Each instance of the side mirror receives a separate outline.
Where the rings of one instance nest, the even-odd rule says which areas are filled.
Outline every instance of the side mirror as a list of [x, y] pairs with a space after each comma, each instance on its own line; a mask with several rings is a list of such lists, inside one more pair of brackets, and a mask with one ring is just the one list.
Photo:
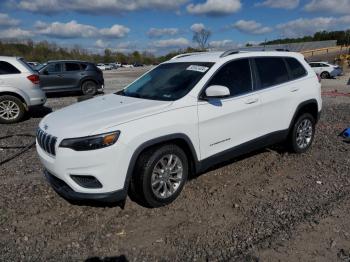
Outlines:
[[49, 70], [45, 69], [41, 72], [45, 75], [49, 75], [48, 71]]
[[211, 86], [210, 86], [206, 89], [205, 94], [206, 98], [222, 98], [229, 97], [230, 95], [230, 90], [225, 86], [217, 85], [213, 85]]

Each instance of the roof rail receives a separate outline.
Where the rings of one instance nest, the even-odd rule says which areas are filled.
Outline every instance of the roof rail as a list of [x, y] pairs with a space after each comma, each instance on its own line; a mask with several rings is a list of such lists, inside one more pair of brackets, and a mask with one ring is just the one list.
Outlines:
[[190, 56], [200, 54], [205, 52], [193, 52], [191, 53], [186, 53], [177, 55], [172, 58], [171, 59], [171, 60], [180, 58]]
[[277, 49], [272, 48], [261, 46], [263, 47], [250, 47], [238, 49], [234, 49], [228, 50], [221, 54], [220, 57], [221, 58], [226, 57], [230, 55], [237, 54], [241, 52], [251, 52], [268, 51], [281, 51], [290, 52], [288, 51], [290, 50], [281, 48]]

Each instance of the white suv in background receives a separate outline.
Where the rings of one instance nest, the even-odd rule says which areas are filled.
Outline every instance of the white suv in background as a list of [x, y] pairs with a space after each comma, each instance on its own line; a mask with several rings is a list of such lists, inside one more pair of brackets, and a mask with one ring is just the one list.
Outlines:
[[314, 138], [316, 124], [319, 118], [322, 106], [320, 84], [315, 73], [305, 61], [301, 54], [286, 52], [246, 52], [236, 51], [184, 54], [162, 64], [150, 71], [121, 91], [72, 105], [48, 115], [41, 121], [37, 134], [37, 150], [45, 169], [45, 175], [53, 187], [60, 195], [69, 200], [81, 200], [116, 201], [125, 199], [128, 192], [146, 206], [157, 207], [168, 204], [178, 196], [190, 174], [201, 172], [215, 164], [272, 144], [286, 141], [293, 152], [302, 153], [308, 150]]
[[43, 105], [46, 101], [45, 93], [41, 89], [39, 76], [22, 58], [0, 56], [0, 123], [6, 123], [4, 124], [14, 123], [20, 121], [28, 109], [32, 106]]
[[343, 70], [340, 66], [331, 64], [327, 62], [310, 62], [309, 64], [318, 75], [323, 79], [328, 79], [332, 77], [336, 77], [341, 75], [343, 74]]

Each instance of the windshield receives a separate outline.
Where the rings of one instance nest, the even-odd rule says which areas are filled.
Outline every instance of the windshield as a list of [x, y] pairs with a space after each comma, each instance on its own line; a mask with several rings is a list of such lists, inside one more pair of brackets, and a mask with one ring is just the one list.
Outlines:
[[170, 101], [174, 101], [183, 97], [197, 84], [214, 63], [187, 62], [185, 63], [168, 63], [160, 65], [130, 85], [125, 89], [117, 93], [119, 95], [155, 100]]

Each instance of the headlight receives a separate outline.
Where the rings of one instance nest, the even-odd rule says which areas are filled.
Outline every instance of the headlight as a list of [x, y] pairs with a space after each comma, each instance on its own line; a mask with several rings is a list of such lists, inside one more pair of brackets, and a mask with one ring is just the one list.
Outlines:
[[68, 148], [72, 149], [76, 151], [83, 151], [94, 150], [104, 148], [112, 145], [115, 144], [119, 137], [120, 133], [120, 131], [115, 131], [117, 132], [113, 132], [99, 135], [85, 137], [77, 138], [65, 139], [60, 143], [60, 147]]

